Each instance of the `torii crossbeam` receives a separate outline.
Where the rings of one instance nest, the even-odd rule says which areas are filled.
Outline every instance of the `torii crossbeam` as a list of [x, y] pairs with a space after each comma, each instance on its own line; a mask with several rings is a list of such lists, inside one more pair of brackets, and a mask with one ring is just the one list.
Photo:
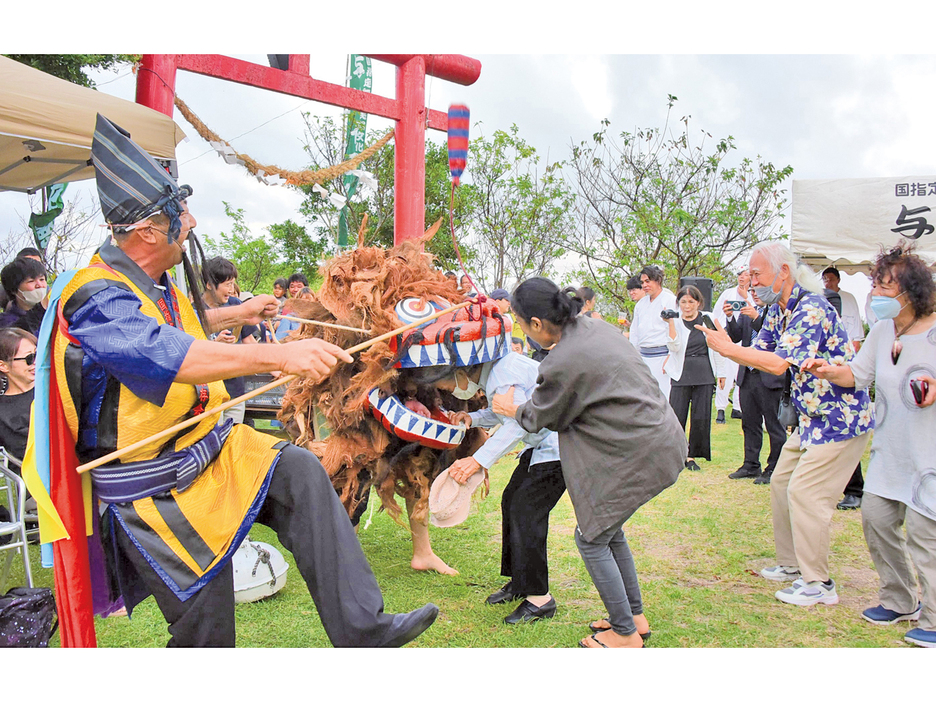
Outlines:
[[289, 55], [288, 70], [282, 70], [220, 55], [175, 54], [171, 55], [143, 55], [137, 77], [136, 102], [168, 115], [173, 116], [176, 70], [184, 70], [395, 120], [395, 179], [394, 244], [419, 236], [425, 228], [425, 128], [447, 131], [447, 113], [427, 109], [425, 102], [425, 75], [468, 86], [480, 77], [481, 62], [463, 55], [368, 55], [374, 59], [396, 65], [396, 98], [392, 99], [314, 79], [310, 75], [310, 55]]

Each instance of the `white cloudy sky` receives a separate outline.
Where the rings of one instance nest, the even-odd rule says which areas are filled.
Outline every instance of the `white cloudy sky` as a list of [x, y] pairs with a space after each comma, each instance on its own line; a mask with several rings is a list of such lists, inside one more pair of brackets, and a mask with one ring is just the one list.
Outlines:
[[[566, 158], [570, 143], [588, 139], [606, 117], [615, 131], [663, 124], [667, 93], [679, 97], [672, 116], [692, 115], [691, 125], [717, 136], [735, 136], [738, 156], [760, 156], [778, 166], [792, 165], [796, 179], [912, 176], [931, 173], [936, 159], [936, 140], [929, 138], [934, 100], [930, 86], [936, 70], [936, 56], [856, 54], [865, 35], [874, 38], [873, 29], [856, 28], [816, 10], [817, 4], [793, 3], [793, 7], [809, 7], [812, 23], [835, 19], [835, 34], [816, 28], [797, 43], [777, 34], [750, 36], [750, 27], [721, 23], [716, 13], [675, 5], [616, 14], [589, 4], [564, 5], [551, 23], [540, 25], [517, 7], [507, 13], [494, 3], [462, 5], [466, 37], [459, 40], [458, 21], [423, 17], [413, 26], [438, 30], [424, 51], [461, 51], [482, 61], [481, 78], [472, 86], [456, 86], [435, 78], [427, 81], [427, 103], [442, 112], [454, 101], [470, 105], [474, 134], [518, 125], [521, 135], [549, 160]], [[338, 109], [179, 71], [176, 91], [214, 131], [259, 161], [297, 170], [304, 167], [301, 111], [336, 115]], [[295, 214], [302, 197], [294, 191], [261, 185], [241, 168], [226, 165], [176, 112], [175, 119], [191, 137], [177, 148], [181, 179], [195, 187], [190, 203], [204, 235], [230, 227], [221, 201], [243, 208], [254, 233]], [[187, 24], [212, 27], [208, 31], [186, 30], [183, 45], [170, 50], [205, 53], [216, 52], [265, 63], [265, 54], [242, 53], [244, 45], [265, 51], [319, 51], [312, 54], [311, 75], [330, 82], [342, 83], [347, 51], [367, 49], [368, 41], [330, 39], [327, 46], [303, 37], [307, 25], [282, 27], [244, 13], [234, 17], [199, 13]], [[0, 237], [21, 229], [30, 209], [25, 195], [0, 192]], [[101, 91], [133, 100], [136, 79], [127, 70], [93, 75]], [[363, 33], [378, 51], [399, 51], [401, 42], [386, 43], [394, 24], [373, 18]], [[394, 97], [394, 67], [375, 61], [374, 92]], [[16, 46], [13, 51], [85, 51], [86, 47], [46, 40], [40, 47]], [[311, 28], [336, 27], [337, 20], [326, 12], [304, 11]], [[93, 180], [70, 186], [70, 195], [90, 203]], [[371, 15], [393, 16], [392, 5], [368, 4]], [[413, 29], [397, 18], [399, 37], [413, 36]], [[864, 298], [864, 281], [845, 283]], [[390, 121], [370, 117], [369, 127], [387, 127]], [[810, 54], [811, 50], [831, 51], [839, 47], [841, 54]], [[443, 140], [444, 134], [430, 131], [429, 138]], [[772, 48], [777, 54], [746, 53]], [[419, 33], [416, 45], [429, 42]], [[844, 32], [854, 41], [840, 43]], [[778, 24], [781, 32], [795, 24]], [[245, 34], [256, 27], [256, 39]], [[120, 46], [108, 50], [141, 50]], [[168, 51], [160, 45], [145, 50]]]

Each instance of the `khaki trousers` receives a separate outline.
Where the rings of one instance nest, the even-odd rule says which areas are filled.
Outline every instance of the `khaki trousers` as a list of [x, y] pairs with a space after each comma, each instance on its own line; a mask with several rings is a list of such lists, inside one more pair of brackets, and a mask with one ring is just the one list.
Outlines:
[[865, 449], [870, 437], [869, 432], [850, 439], [801, 449], [798, 429], [784, 443], [771, 480], [771, 504], [777, 560], [778, 565], [799, 568], [806, 582], [829, 580], [828, 562], [831, 519], [841, 495]]
[[861, 505], [863, 529], [872, 560], [880, 578], [879, 603], [894, 612], [907, 613], [915, 610], [919, 600], [914, 565], [922, 588], [922, 611], [918, 627], [930, 631], [936, 630], [936, 521], [929, 519], [898, 501], [888, 499], [865, 492]]

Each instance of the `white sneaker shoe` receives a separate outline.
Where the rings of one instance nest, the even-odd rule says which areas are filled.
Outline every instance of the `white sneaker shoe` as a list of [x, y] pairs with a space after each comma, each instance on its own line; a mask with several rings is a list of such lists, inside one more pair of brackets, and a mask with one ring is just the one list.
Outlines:
[[806, 582], [800, 578], [793, 582], [791, 586], [775, 593], [776, 598], [782, 602], [802, 606], [810, 606], [818, 603], [829, 605], [837, 604], [839, 600], [836, 590], [834, 580], [828, 585], [820, 581]]
[[762, 569], [759, 574], [766, 579], [780, 582], [793, 581], [799, 578], [801, 574], [800, 570], [795, 567], [790, 567], [777, 565], [772, 567]]

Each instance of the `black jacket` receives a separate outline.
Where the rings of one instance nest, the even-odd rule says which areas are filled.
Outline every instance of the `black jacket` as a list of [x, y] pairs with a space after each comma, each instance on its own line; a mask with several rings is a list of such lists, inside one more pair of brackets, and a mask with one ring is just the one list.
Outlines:
[[[762, 326], [766, 312], [766, 308], [762, 308], [757, 319], [752, 320], [748, 317], [739, 313], [734, 314], [727, 322], [726, 330], [734, 343], [740, 342], [743, 347], [750, 347], [752, 332], [759, 332]], [[776, 389], [783, 388], [785, 384], [785, 375], [774, 375], [770, 373], [758, 371], [764, 386], [769, 389]], [[748, 372], [748, 367], [740, 363], [737, 378], [737, 384], [741, 387]]]

